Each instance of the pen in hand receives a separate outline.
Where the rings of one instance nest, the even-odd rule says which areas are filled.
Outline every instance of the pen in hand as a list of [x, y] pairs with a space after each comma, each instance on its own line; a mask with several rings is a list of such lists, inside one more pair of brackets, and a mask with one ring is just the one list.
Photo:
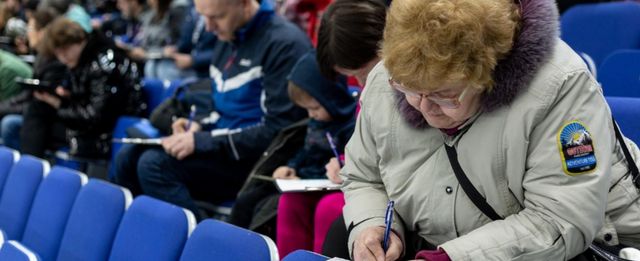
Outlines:
[[196, 109], [195, 105], [192, 105], [190, 109], [190, 114], [188, 123], [186, 127], [185, 131], [188, 131], [190, 128], [194, 119], [196, 111]]
[[337, 148], [330, 133], [331, 132], [326, 132], [326, 136], [333, 151], [334, 155], [335, 155], [340, 166], [342, 169], [344, 166], [344, 164], [340, 158], [340, 156], [337, 150]]
[[392, 227], [394, 202], [392, 199], [388, 205], [386, 212], [385, 219], [385, 231], [383, 240], [383, 244], [382, 246], [385, 253], [387, 252], [391, 227]]

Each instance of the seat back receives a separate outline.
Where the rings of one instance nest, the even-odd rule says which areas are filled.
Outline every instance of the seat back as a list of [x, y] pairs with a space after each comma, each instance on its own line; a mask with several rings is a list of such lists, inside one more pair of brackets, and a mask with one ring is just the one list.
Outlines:
[[318, 254], [304, 250], [296, 250], [285, 257], [282, 261], [325, 261], [329, 259], [328, 257]]
[[165, 84], [162, 80], [158, 79], [150, 79], [144, 78], [141, 83], [143, 91], [145, 95], [148, 107], [147, 111], [149, 115], [162, 101], [162, 97], [165, 90]]
[[48, 162], [31, 156], [25, 155], [13, 166], [7, 178], [0, 202], [0, 228], [5, 230], [8, 240], [21, 240], [28, 217], [37, 189], [44, 177], [48, 174], [50, 166]]
[[617, 122], [623, 135], [638, 144], [640, 144], [640, 121], [637, 120], [640, 119], [640, 98], [626, 97], [605, 97], [611, 109], [613, 117]]
[[57, 261], [107, 261], [117, 229], [126, 210], [132, 202], [132, 198], [131, 193], [127, 189], [96, 179], [91, 179], [79, 192], [77, 197], [74, 203], [65, 228], [60, 245], [57, 257]]
[[38, 254], [44, 260], [54, 261], [57, 255], [62, 237], [72, 206], [81, 187], [87, 183], [88, 179], [85, 174], [60, 166], [54, 166], [48, 175], [41, 183], [36, 193], [22, 239], [21, 243]]
[[3, 243], [0, 251], [0, 261], [40, 261], [41, 259], [37, 254], [18, 242], [13, 240]]
[[606, 96], [635, 97], [640, 97], [640, 50], [621, 50], [615, 52], [606, 58], [599, 70], [598, 80], [602, 85], [603, 91]]
[[251, 231], [212, 219], [208, 219], [199, 224], [187, 242], [181, 257], [181, 261], [229, 260], [253, 260], [278, 261], [279, 257], [277, 249], [274, 242], [269, 238]]
[[143, 195], [136, 198], [131, 206], [125, 214], [117, 232], [111, 252], [109, 260], [114, 261], [126, 260], [131, 261], [153, 260], [156, 261], [174, 261], [178, 260], [186, 241], [196, 224], [195, 217], [190, 211], [162, 201]]
[[566, 42], [578, 53], [583, 52], [592, 57], [598, 67], [605, 58], [615, 50], [640, 48], [640, 7], [640, 3], [634, 2], [613, 2], [611, 3], [583, 4], [574, 6], [566, 11], [561, 18], [561, 25], [562, 39]]
[[20, 157], [20, 153], [12, 149], [0, 145], [0, 196], [2, 192], [6, 181], [6, 180], [11, 169], [14, 163], [18, 161]]

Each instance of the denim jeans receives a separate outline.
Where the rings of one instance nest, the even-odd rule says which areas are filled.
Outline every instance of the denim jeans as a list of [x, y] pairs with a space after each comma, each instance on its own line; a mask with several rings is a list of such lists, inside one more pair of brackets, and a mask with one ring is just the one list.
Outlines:
[[22, 115], [8, 115], [4, 117], [0, 123], [0, 133], [1, 133], [4, 146], [11, 148], [15, 150], [20, 150], [20, 132], [23, 120], [24, 119]]
[[115, 182], [120, 185], [129, 188], [134, 196], [145, 194], [190, 210], [199, 218], [199, 212], [194, 199], [207, 201], [215, 204], [235, 199], [237, 194], [247, 177], [256, 160], [246, 160], [234, 161], [221, 159], [213, 153], [192, 155], [180, 161], [169, 155], [160, 147], [156, 147], [136, 145], [126, 145], [118, 153], [115, 160]]

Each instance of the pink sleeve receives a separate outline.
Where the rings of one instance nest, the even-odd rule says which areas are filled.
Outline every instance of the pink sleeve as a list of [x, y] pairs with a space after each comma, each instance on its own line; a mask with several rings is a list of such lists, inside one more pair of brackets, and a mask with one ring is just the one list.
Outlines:
[[448, 255], [443, 249], [440, 249], [435, 251], [427, 250], [420, 251], [416, 256], [415, 259], [421, 259], [429, 261], [452, 261]]

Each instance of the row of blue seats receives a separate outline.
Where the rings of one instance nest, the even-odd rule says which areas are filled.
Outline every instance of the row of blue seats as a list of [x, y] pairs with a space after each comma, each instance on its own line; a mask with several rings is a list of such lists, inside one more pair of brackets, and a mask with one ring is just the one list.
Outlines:
[[602, 84], [605, 96], [640, 97], [640, 3], [633, 1], [625, 2], [617, 2], [576, 5], [565, 12], [560, 19], [561, 33], [561, 38], [584, 59], [592, 73]]
[[[9, 148], [0, 147], [0, 261], [58, 261], [151, 260], [155, 261], [244, 260], [279, 260], [277, 249], [273, 241], [265, 236], [212, 219], [206, 220], [196, 226], [195, 217], [190, 211], [147, 196], [140, 196], [133, 200], [130, 192], [126, 189], [98, 179], [88, 179], [85, 174], [60, 166], [49, 167], [49, 162], [30, 156], [22, 156]], [[301, 250], [284, 260], [326, 260], [329, 258]]]

